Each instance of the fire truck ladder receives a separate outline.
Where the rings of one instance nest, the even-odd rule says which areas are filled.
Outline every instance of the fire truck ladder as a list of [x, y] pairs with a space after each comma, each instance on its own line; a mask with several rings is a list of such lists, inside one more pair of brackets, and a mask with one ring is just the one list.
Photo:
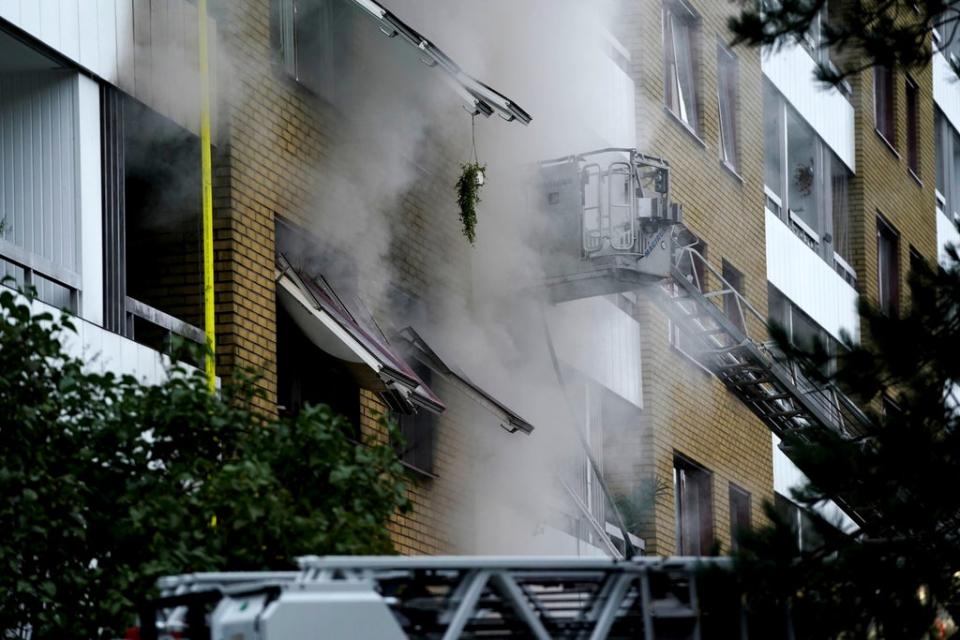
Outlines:
[[[702, 623], [714, 608], [738, 608], [741, 599], [727, 590], [713, 589], [706, 593], [700, 585], [705, 568], [723, 575], [730, 566], [728, 558], [637, 558], [629, 559], [549, 557], [329, 557], [308, 556], [299, 559], [301, 570], [296, 574], [197, 574], [167, 577], [158, 582], [163, 595], [152, 604], [158, 628], [195, 638], [210, 637], [200, 614], [187, 615], [198, 627], [178, 626], [162, 614], [178, 607], [209, 609], [214, 604], [213, 630], [229, 628], [230, 616], [263, 619], [269, 609], [289, 607], [287, 617], [304, 617], [325, 628], [354, 628], [359, 635], [365, 632], [364, 622], [385, 615], [397, 622], [379, 630], [371, 640], [490, 638], [518, 638], [596, 640], [612, 638], [680, 638], [700, 640], [703, 635]], [[747, 637], [742, 608], [739, 615], [723, 615], [724, 624], [732, 626], [715, 637]], [[273, 640], [268, 622], [256, 637]], [[141, 638], [157, 638], [155, 629], [141, 629]]]
[[[729, 388], [778, 436], [794, 435], [805, 439], [814, 429], [827, 429], [847, 439], [862, 435], [869, 427], [868, 417], [832, 383], [812, 374], [814, 367], [811, 363], [788, 357], [773, 344], [750, 334], [767, 328], [767, 320], [691, 246], [677, 248], [670, 280], [656, 290], [660, 305], [684, 336], [683, 348], [705, 368], [716, 376]], [[722, 302], [727, 312], [718, 306]]]

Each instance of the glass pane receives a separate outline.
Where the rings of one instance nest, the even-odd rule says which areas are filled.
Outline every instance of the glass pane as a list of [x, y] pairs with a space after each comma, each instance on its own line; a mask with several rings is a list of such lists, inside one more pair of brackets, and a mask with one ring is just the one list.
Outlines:
[[736, 92], [737, 73], [736, 68], [736, 60], [731, 54], [721, 47], [718, 51], [719, 72], [718, 77], [718, 98], [722, 155], [724, 161], [734, 168], [738, 168], [737, 159], [738, 155], [737, 150], [736, 112], [737, 105]]
[[935, 138], [936, 172], [936, 189], [946, 197], [947, 191], [945, 183], [947, 162], [948, 142], [949, 129], [948, 129], [944, 118], [939, 109], [935, 108], [935, 126], [934, 124]]
[[699, 123], [693, 59], [693, 54], [691, 33], [692, 29], [692, 20], [673, 14], [672, 21], [674, 52], [677, 73], [679, 117], [691, 127], [696, 130]]
[[834, 251], [846, 261], [850, 261], [851, 250], [850, 225], [849, 221], [850, 203], [849, 187], [852, 174], [833, 152], [827, 152], [830, 165], [831, 185], [831, 200], [830, 204], [833, 224], [833, 243]]
[[791, 109], [787, 109], [788, 163], [788, 208], [814, 231], [820, 232], [818, 209], [819, 186], [816, 165], [817, 142], [813, 130]]
[[952, 140], [952, 178], [950, 186], [948, 188], [949, 192], [948, 199], [949, 211], [951, 211], [955, 220], [960, 216], [960, 135], [950, 127]]
[[765, 82], [764, 101], [764, 150], [765, 172], [765, 185], [782, 200], [781, 188], [782, 180], [782, 152], [779, 132], [782, 107], [779, 95]]

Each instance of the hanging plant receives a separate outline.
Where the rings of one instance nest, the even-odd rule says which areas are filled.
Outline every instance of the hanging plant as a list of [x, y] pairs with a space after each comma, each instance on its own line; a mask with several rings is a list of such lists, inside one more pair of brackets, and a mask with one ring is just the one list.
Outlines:
[[456, 184], [457, 198], [464, 235], [473, 246], [475, 242], [477, 218], [477, 205], [480, 201], [480, 191], [484, 183], [485, 165], [474, 162], [461, 165], [461, 172]]

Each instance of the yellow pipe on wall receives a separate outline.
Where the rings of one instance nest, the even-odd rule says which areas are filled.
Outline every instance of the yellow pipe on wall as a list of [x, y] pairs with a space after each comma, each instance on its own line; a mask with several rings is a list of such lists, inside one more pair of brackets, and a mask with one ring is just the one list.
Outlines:
[[207, 0], [199, 0], [198, 8], [199, 20], [199, 43], [201, 98], [201, 120], [200, 124], [201, 142], [202, 198], [202, 228], [204, 303], [204, 327], [207, 351], [204, 365], [210, 394], [216, 393], [216, 356], [213, 233], [212, 165], [211, 146], [211, 105], [209, 67], [207, 12]]

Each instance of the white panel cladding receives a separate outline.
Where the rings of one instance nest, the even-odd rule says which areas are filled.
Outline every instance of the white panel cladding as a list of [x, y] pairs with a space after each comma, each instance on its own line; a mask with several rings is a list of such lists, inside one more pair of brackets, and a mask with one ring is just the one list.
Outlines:
[[932, 61], [933, 83], [933, 96], [936, 103], [946, 116], [956, 130], [960, 131], [960, 78], [943, 55], [939, 52], [935, 52]]
[[58, 266], [75, 273], [79, 271], [78, 206], [77, 96], [78, 90], [77, 73], [51, 69], [52, 71], [0, 74], [0, 191], [2, 195], [3, 239]]
[[79, 312], [83, 318], [97, 325], [103, 325], [103, 289], [102, 202], [100, 132], [100, 89], [97, 82], [83, 75], [75, 74], [78, 83], [77, 140], [76, 159], [79, 178], [80, 268], [82, 287]]
[[945, 250], [945, 246], [949, 244], [954, 244], [960, 250], [960, 233], [955, 225], [948, 216], [938, 210], [936, 213], [937, 225], [937, 243], [939, 251], [938, 254], [939, 263], [946, 268], [951, 261]]
[[765, 49], [762, 56], [762, 69], [765, 75], [824, 141], [851, 170], [855, 172], [854, 108], [836, 89], [822, 87], [814, 77], [816, 63], [805, 49], [798, 45], [786, 45], [778, 50]]
[[[773, 465], [774, 487], [775, 492], [785, 497], [792, 499], [792, 490], [801, 488], [808, 482], [807, 478], [783, 452], [779, 446], [780, 440], [777, 436], [772, 434], [773, 454], [772, 459]], [[829, 522], [833, 524], [838, 528], [849, 533], [857, 529], [855, 522], [832, 501], [829, 500], [816, 506], [817, 512]]]
[[765, 211], [766, 237], [767, 280], [832, 336], [839, 339], [841, 330], [845, 329], [856, 341], [859, 337], [859, 316], [856, 309], [857, 292], [801, 240], [778, 218], [770, 212]]
[[635, 405], [642, 408], [642, 381], [640, 327], [637, 322], [608, 299], [603, 297], [593, 297], [558, 304], [550, 310], [550, 324], [553, 341], [560, 359]]
[[[194, 133], [199, 129], [199, 57], [196, 4], [187, 0], [0, 0], [0, 16], [108, 83], [116, 86]], [[217, 58], [216, 25], [211, 18], [209, 31], [212, 77], [216, 78]]]

